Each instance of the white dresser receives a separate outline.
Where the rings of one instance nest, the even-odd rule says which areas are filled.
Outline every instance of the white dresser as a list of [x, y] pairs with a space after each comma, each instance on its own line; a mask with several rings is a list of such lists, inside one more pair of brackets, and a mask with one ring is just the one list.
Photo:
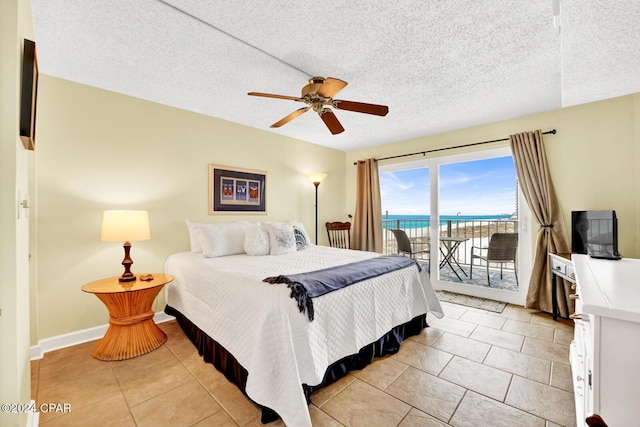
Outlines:
[[571, 345], [570, 358], [576, 402], [577, 422], [578, 427], [586, 426], [585, 417], [592, 413], [600, 414], [610, 427], [640, 427], [640, 259], [607, 260], [593, 259], [586, 255], [573, 254], [572, 258], [577, 283], [575, 293], [575, 313], [571, 316], [575, 321], [575, 336]]

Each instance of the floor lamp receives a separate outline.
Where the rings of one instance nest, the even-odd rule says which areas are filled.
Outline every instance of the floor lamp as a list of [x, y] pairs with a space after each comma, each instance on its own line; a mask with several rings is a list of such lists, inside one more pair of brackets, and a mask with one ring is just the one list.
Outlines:
[[307, 176], [310, 181], [314, 184], [315, 188], [315, 244], [318, 245], [318, 187], [323, 180], [328, 176], [324, 173], [315, 173], [313, 174], [308, 174]]

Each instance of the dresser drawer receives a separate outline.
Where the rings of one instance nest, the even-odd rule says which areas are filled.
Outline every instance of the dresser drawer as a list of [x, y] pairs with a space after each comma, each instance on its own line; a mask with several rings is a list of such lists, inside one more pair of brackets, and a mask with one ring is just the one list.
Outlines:
[[[564, 262], [554, 257], [551, 257], [551, 267], [553, 271], [558, 273], [562, 275], [567, 275], [567, 262], [571, 263], [569, 262], [571, 261]], [[571, 265], [571, 271], [573, 274], [573, 268]]]

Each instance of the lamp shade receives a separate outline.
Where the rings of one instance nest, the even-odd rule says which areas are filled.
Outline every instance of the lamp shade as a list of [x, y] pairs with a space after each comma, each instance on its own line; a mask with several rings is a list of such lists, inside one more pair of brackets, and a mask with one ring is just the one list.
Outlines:
[[314, 173], [310, 174], [307, 174], [307, 177], [312, 183], [317, 184], [321, 183], [328, 175], [325, 173]]
[[101, 241], [138, 241], [150, 239], [150, 231], [147, 211], [129, 210], [106, 210], [103, 214], [101, 237]]

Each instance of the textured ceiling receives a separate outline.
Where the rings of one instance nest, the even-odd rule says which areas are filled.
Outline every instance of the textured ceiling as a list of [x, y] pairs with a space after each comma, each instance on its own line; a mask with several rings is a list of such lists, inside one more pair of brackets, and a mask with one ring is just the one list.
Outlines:
[[[321, 2], [273, 0], [244, 2], [232, 0], [31, 0], [40, 71], [46, 74], [196, 112], [345, 151], [468, 127], [640, 91], [640, 0], [560, 0], [559, 6], [552, 0], [405, 0], [401, 1], [327, 0]], [[346, 111], [335, 111], [346, 132], [332, 136], [315, 112], [310, 111], [277, 130], [268, 126], [304, 105], [293, 101], [246, 96], [251, 91], [297, 96], [309, 78], [315, 75], [337, 77], [350, 83], [335, 98], [390, 106], [386, 118]]]

